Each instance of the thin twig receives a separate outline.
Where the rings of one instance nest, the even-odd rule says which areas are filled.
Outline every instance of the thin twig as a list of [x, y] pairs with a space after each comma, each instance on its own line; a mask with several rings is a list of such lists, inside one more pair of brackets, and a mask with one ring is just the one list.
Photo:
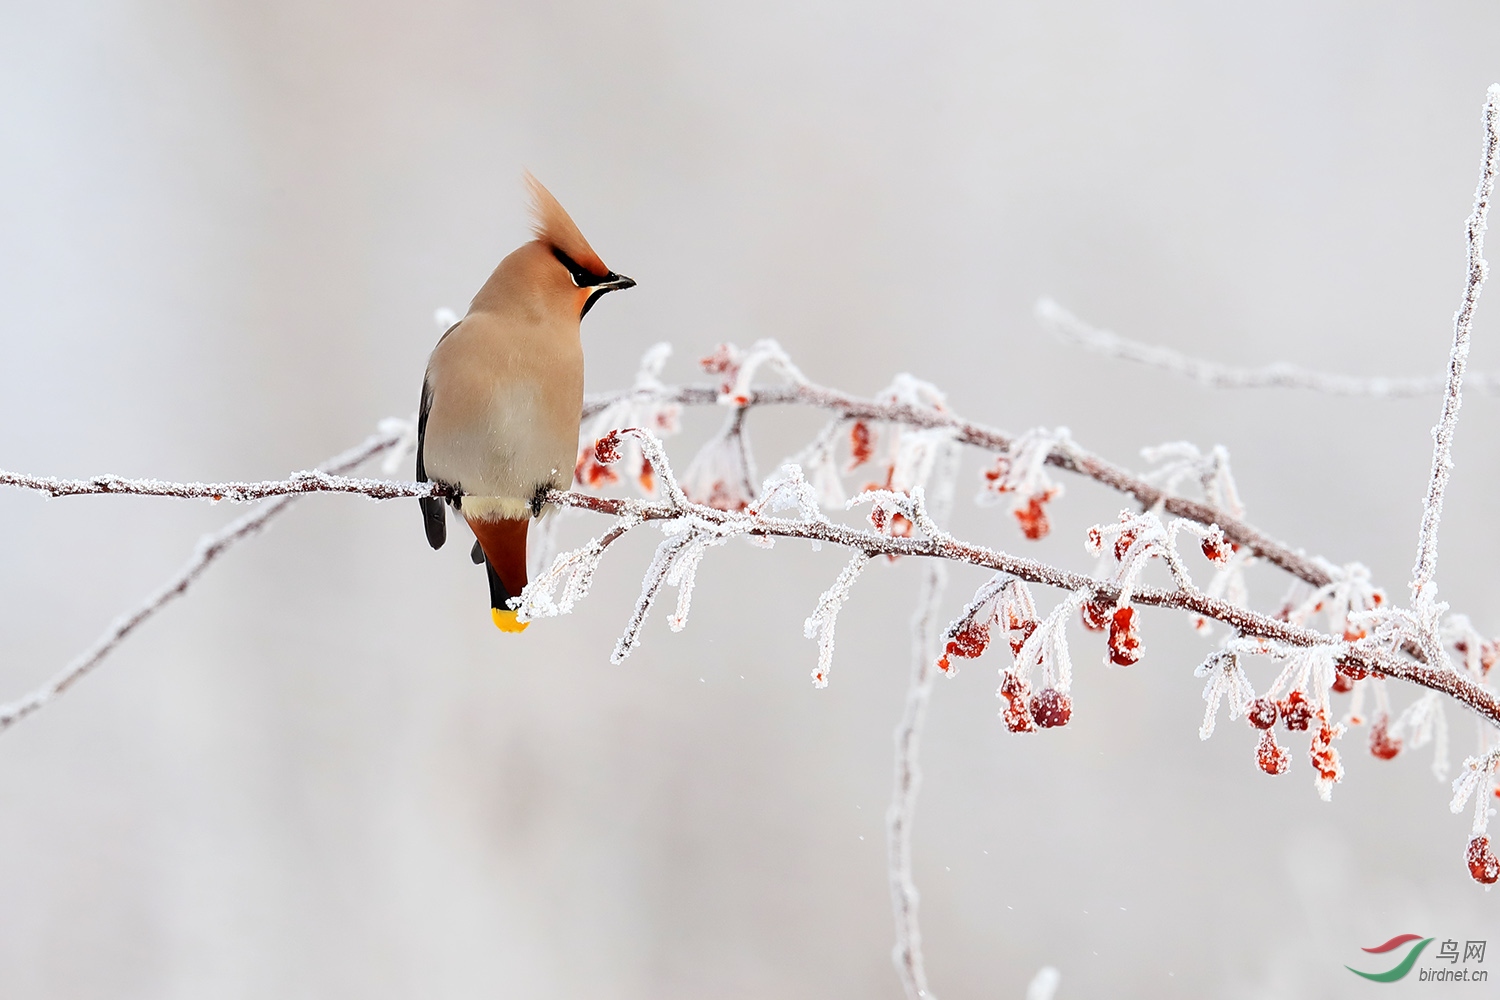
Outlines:
[[[925, 567], [911, 624], [911, 667], [902, 717], [895, 731], [894, 787], [887, 815], [888, 879], [896, 928], [893, 959], [909, 1000], [929, 1000], [932, 996], [927, 984], [921, 931], [918, 917], [919, 895], [912, 868], [913, 836], [917, 799], [921, 783], [920, 746], [937, 667], [941, 629], [938, 616], [948, 582], [946, 566], [939, 560]], [[946, 521], [952, 508], [960, 450], [952, 443], [942, 447], [934, 463], [932, 495], [919, 528], [938, 532], [936, 521]]]
[[912, 665], [903, 714], [895, 732], [895, 787], [886, 818], [889, 881], [896, 928], [896, 942], [892, 957], [909, 1000], [932, 1000], [927, 984], [920, 926], [918, 919], [919, 894], [912, 870], [912, 827], [922, 776], [919, 761], [921, 736], [937, 670], [939, 624], [937, 614], [948, 581], [944, 564], [935, 561], [924, 569], [912, 625]]
[[[1276, 363], [1256, 368], [1240, 368], [1190, 356], [1171, 348], [1140, 342], [1088, 324], [1049, 297], [1038, 300], [1034, 310], [1036, 319], [1067, 343], [1113, 359], [1137, 363], [1175, 374], [1215, 389], [1264, 388], [1305, 389], [1334, 395], [1403, 398], [1435, 394], [1445, 390], [1447, 375], [1404, 377], [1365, 377], [1317, 372], [1290, 363]], [[1470, 386], [1488, 394], [1500, 394], [1500, 375], [1474, 373], [1469, 376]]]
[[[247, 482], [181, 483], [149, 479], [131, 479], [110, 475], [103, 475], [85, 479], [65, 479], [32, 476], [0, 470], [0, 485], [42, 492], [54, 497], [115, 494], [248, 503], [270, 498], [319, 493], [353, 493], [380, 500], [451, 495], [452, 491], [442, 484], [392, 481], [380, 479], [346, 477], [329, 472], [330, 468], [296, 472], [284, 480]], [[398, 442], [393, 435], [386, 448]]]
[[1473, 211], [1467, 221], [1467, 279], [1460, 308], [1454, 318], [1454, 331], [1445, 396], [1439, 422], [1433, 430], [1434, 448], [1430, 478], [1422, 515], [1417, 553], [1411, 584], [1413, 608], [1423, 620], [1426, 632], [1436, 628], [1436, 615], [1429, 611], [1435, 603], [1434, 578], [1438, 552], [1438, 534], [1445, 492], [1453, 465], [1452, 446], [1458, 419], [1474, 313], [1488, 270], [1483, 255], [1487, 217], [1500, 155], [1500, 84], [1489, 87], [1484, 111], [1485, 139], [1481, 177], [1476, 191]]
[[[298, 500], [300, 491], [282, 490], [263, 505], [231, 522], [223, 528], [200, 539], [193, 556], [181, 570], [134, 609], [116, 619], [97, 640], [50, 681], [18, 700], [0, 706], [0, 732], [44, 706], [97, 666], [129, 635], [173, 600], [183, 595], [192, 583], [216, 560], [239, 542], [260, 532], [268, 523]], [[402, 439], [401, 430], [383, 430], [359, 445], [332, 458], [319, 468], [334, 474], [351, 471], [366, 461], [396, 446]], [[93, 492], [135, 492], [131, 490], [100, 490]], [[6, 484], [25, 485], [13, 481], [13, 476]], [[48, 491], [48, 487], [30, 486]]]

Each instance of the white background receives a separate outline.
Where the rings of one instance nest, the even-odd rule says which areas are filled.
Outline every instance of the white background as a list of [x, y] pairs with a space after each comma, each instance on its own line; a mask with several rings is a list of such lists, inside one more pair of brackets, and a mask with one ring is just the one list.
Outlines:
[[[0, 9], [0, 467], [39, 473], [259, 479], [307, 467], [415, 407], [436, 306], [463, 307], [497, 260], [526, 237], [521, 169], [548, 183], [610, 265], [641, 283], [590, 312], [584, 332], [592, 390], [625, 384], [642, 349], [663, 338], [679, 346], [668, 377], [693, 379], [692, 360], [722, 341], [778, 337], [812, 378], [869, 394], [903, 370], [940, 384], [958, 412], [1007, 429], [1067, 425], [1084, 445], [1131, 466], [1141, 446], [1181, 438], [1230, 448], [1252, 521], [1335, 562], [1361, 560], [1403, 601], [1438, 402], [1329, 399], [1283, 391], [1212, 394], [1167, 376], [1073, 352], [1038, 330], [1030, 308], [1044, 294], [1121, 333], [1236, 364], [1286, 360], [1359, 375], [1440, 372], [1463, 282], [1463, 229], [1477, 174], [1483, 88], [1500, 77], [1495, 4], [829, 4], [8, 2]], [[882, 840], [916, 566], [872, 568], [844, 614], [831, 687], [815, 692], [802, 622], [844, 558], [791, 545], [711, 553], [688, 631], [672, 636], [658, 616], [627, 665], [606, 662], [653, 542], [643, 533], [612, 552], [583, 610], [510, 639], [489, 624], [483, 579], [459, 543], [430, 553], [414, 505], [322, 496], [234, 554], [64, 699], [0, 739], [0, 960], [6, 997], [896, 997]], [[915, 853], [933, 989], [944, 998], [1018, 997], [1040, 964], [1060, 966], [1063, 996], [1322, 997], [1369, 989], [1341, 967], [1396, 933], [1500, 941], [1500, 919], [1462, 865], [1468, 818], [1451, 817], [1425, 750], [1384, 764], [1344, 740], [1349, 777], [1329, 805], [1317, 801], [1299, 742], [1286, 778], [1259, 775], [1243, 722], [1199, 743], [1202, 641], [1175, 615], [1145, 612], [1140, 665], [1105, 671], [1098, 637], [1077, 637], [1074, 724], [1016, 738], [996, 718], [994, 655], [939, 683], [929, 723]], [[45, 499], [0, 494], [0, 695], [17, 696], [52, 673], [176, 567], [230, 509], [152, 499]], [[1497, 633], [1496, 400], [1471, 393], [1463, 413], [1439, 576], [1444, 597]], [[955, 526], [967, 537], [1087, 570], [1083, 529], [1116, 513], [1120, 498], [1072, 481], [1045, 543], [1024, 542], [1005, 511], [960, 504]], [[815, 413], [753, 415], [763, 471], [820, 424]], [[1481, 304], [1472, 365], [1500, 370], [1494, 299]], [[706, 413], [672, 447], [682, 464], [719, 418]], [[1285, 581], [1269, 571], [1251, 581], [1258, 606], [1275, 605]], [[1472, 748], [1472, 724], [1452, 710], [1456, 759]], [[956, 571], [950, 611], [984, 578]]]

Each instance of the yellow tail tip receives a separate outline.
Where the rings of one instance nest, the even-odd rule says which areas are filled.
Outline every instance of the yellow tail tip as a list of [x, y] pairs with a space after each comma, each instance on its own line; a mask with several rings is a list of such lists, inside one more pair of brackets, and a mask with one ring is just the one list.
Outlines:
[[505, 610], [492, 608], [492, 619], [496, 627], [503, 632], [510, 633], [521, 633], [528, 627], [529, 622], [518, 622], [516, 610]]

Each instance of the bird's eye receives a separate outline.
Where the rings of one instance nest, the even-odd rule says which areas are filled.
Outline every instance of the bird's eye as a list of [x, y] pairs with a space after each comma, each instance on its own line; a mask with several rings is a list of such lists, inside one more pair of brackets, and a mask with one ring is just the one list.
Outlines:
[[552, 252], [556, 258], [569, 271], [576, 287], [587, 287], [597, 283], [598, 279], [584, 269], [562, 250], [554, 247]]

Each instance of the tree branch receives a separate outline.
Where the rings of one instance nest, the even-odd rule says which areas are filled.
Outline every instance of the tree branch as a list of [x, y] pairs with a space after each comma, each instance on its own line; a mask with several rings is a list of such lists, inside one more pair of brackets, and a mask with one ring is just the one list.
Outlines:
[[[1086, 323], [1051, 298], [1041, 298], [1034, 308], [1036, 319], [1066, 343], [1114, 359], [1123, 360], [1170, 372], [1214, 389], [1267, 388], [1305, 389], [1334, 395], [1406, 398], [1443, 392], [1449, 380], [1444, 374], [1417, 377], [1355, 376], [1317, 372], [1290, 363], [1276, 363], [1256, 368], [1241, 368], [1187, 355], [1168, 347], [1143, 343]], [[1487, 394], [1500, 395], [1500, 376], [1487, 373], [1473, 373], [1468, 376], [1470, 386]]]
[[[181, 570], [134, 609], [116, 619], [90, 647], [63, 668], [52, 680], [16, 701], [0, 706], [0, 733], [47, 704], [101, 663], [123, 640], [172, 601], [181, 596], [212, 563], [238, 543], [262, 531], [270, 521], [288, 509], [303, 493], [315, 490], [282, 489], [261, 494], [272, 498], [267, 503], [235, 520], [218, 531], [201, 538], [191, 559]], [[388, 425], [359, 445], [328, 460], [320, 468], [333, 475], [323, 477], [330, 480], [399, 445], [405, 433], [405, 425]], [[69, 485], [62, 481], [0, 473], [0, 482], [64, 496], [82, 492], [140, 493], [144, 490], [112, 487], [131, 482], [105, 476], [86, 483], [108, 483], [111, 488], [54, 492], [54, 487]], [[201, 484], [164, 484], [153, 481], [133, 481], [154, 483], [158, 487], [192, 490]], [[217, 499], [230, 497], [230, 493], [222, 490], [215, 497], [213, 493], [195, 494]], [[148, 495], [187, 496], [188, 492], [154, 492]], [[296, 481], [301, 484], [323, 481], [311, 478]], [[357, 481], [378, 485], [379, 480]], [[309, 478], [323, 473], [308, 473]], [[341, 492], [366, 492], [350, 489]]]
[[1460, 308], [1454, 318], [1454, 331], [1445, 396], [1439, 422], [1433, 429], [1434, 449], [1429, 485], [1424, 503], [1417, 554], [1411, 584], [1412, 602], [1428, 633], [1436, 628], [1434, 577], [1437, 559], [1438, 533], [1444, 497], [1453, 463], [1451, 451], [1462, 401], [1461, 394], [1470, 343], [1474, 313], [1488, 270], [1483, 254], [1488, 212], [1500, 154], [1500, 84], [1489, 87], [1484, 112], [1485, 138], [1481, 177], [1476, 190], [1474, 208], [1467, 222], [1467, 280]]

